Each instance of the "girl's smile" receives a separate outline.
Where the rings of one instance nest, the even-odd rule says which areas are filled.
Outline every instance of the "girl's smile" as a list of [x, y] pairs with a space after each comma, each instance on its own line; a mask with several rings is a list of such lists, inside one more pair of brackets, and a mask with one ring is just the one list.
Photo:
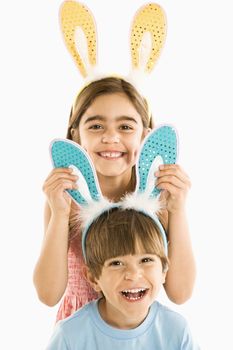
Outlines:
[[126, 152], [121, 152], [113, 150], [107, 150], [109, 151], [105, 151], [97, 152], [98, 155], [103, 158], [107, 160], [114, 160], [124, 157], [126, 154]]
[[142, 122], [141, 117], [127, 96], [122, 93], [115, 93], [98, 96], [92, 103], [81, 118], [78, 130], [80, 143], [86, 150], [92, 159], [98, 175], [110, 177], [118, 177], [119, 182], [119, 176], [130, 181], [132, 169], [136, 160], [136, 156], [142, 140], [146, 134]]

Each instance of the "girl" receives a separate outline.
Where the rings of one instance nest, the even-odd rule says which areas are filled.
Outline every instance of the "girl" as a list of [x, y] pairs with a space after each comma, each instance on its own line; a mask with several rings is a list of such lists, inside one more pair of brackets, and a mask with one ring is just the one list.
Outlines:
[[[79, 143], [89, 154], [95, 166], [98, 178], [103, 195], [112, 201], [117, 201], [126, 193], [134, 190], [135, 182], [134, 168], [135, 160], [141, 141], [153, 126], [147, 103], [134, 87], [128, 82], [121, 78], [109, 77], [95, 81], [84, 87], [77, 97], [72, 109], [70, 116], [67, 138]], [[41, 253], [34, 272], [34, 283], [40, 300], [50, 306], [57, 304], [64, 294], [57, 316], [57, 320], [63, 319], [91, 300], [97, 298], [96, 294], [87, 283], [83, 276], [82, 271], [84, 264], [81, 249], [81, 242], [79, 224], [77, 217], [78, 208], [64, 190], [77, 188], [78, 178], [73, 174], [71, 169], [53, 169], [44, 183], [43, 190], [47, 197], [47, 202], [45, 208], [45, 234]], [[168, 235], [170, 268], [166, 280], [165, 289], [169, 299], [178, 304], [183, 303], [191, 296], [195, 279], [195, 266], [185, 213], [185, 200], [190, 184], [189, 179], [179, 165], [163, 165], [156, 174], [157, 179], [156, 186], [163, 191], [162, 196], [167, 201], [166, 209], [161, 214], [161, 220]]]

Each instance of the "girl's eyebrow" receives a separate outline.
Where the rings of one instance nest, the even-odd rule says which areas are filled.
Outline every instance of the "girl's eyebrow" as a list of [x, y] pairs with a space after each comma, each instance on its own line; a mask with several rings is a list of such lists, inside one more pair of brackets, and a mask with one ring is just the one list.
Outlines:
[[85, 124], [94, 120], [100, 120], [104, 121], [106, 118], [102, 116], [98, 115], [93, 115], [95, 116], [91, 116], [87, 117], [87, 118], [84, 123]]
[[[108, 117], [106, 117], [99, 115], [94, 115], [96, 116], [91, 116], [87, 117], [87, 118], [84, 123], [85, 124], [92, 121], [98, 120], [102, 121], [106, 121]], [[118, 116], [120, 117], [116, 117], [116, 121], [123, 121], [125, 120], [134, 122], [136, 124], [138, 123], [136, 119], [134, 117], [130, 116]]]

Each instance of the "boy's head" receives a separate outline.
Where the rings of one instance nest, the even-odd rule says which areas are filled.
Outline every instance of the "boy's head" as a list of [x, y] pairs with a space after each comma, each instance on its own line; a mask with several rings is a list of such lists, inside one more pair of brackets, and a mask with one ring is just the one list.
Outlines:
[[160, 258], [163, 270], [166, 271], [168, 267], [168, 259], [165, 253], [164, 244], [160, 232], [152, 218], [141, 212], [132, 209], [128, 210], [123, 210], [120, 208], [114, 208], [109, 211], [107, 211], [100, 215], [91, 225], [86, 235], [86, 247], [85, 251], [86, 255], [86, 264], [92, 273], [97, 278], [100, 276], [104, 262], [109, 259], [119, 256], [130, 255], [141, 253], [148, 253], [157, 255]]
[[99, 309], [102, 317], [106, 322], [118, 328], [133, 328], [138, 326], [146, 317], [150, 306], [155, 301], [161, 286], [165, 281], [166, 272], [168, 267], [168, 259], [166, 255], [161, 234], [154, 220], [150, 217], [133, 209], [125, 210], [119, 208], [115, 208], [100, 215], [97, 220], [93, 222], [88, 231], [86, 239], [86, 275], [93, 288], [98, 292], [102, 292], [104, 296], [100, 301]]

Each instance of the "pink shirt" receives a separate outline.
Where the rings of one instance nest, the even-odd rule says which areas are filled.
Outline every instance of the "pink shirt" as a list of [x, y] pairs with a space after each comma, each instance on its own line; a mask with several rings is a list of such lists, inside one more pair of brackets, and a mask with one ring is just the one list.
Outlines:
[[86, 280], [83, 275], [82, 270], [84, 265], [84, 261], [82, 253], [81, 242], [81, 233], [76, 224], [72, 231], [76, 230], [77, 234], [75, 239], [71, 240], [69, 249], [68, 254], [68, 282], [67, 287], [58, 311], [56, 321], [63, 319], [69, 316], [84, 305], [93, 300], [97, 299], [98, 295], [92, 288]]

